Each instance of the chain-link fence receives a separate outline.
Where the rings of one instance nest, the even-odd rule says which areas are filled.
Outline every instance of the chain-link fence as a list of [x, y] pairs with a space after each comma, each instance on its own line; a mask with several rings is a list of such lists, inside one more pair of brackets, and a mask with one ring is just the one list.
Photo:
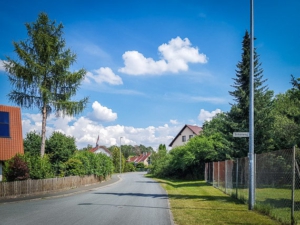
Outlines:
[[[300, 162], [300, 149], [289, 149], [259, 154], [255, 155], [255, 208], [269, 214], [283, 223], [293, 224], [300, 223], [300, 172], [298, 166]], [[226, 193], [239, 199], [245, 202], [248, 200], [249, 188], [249, 177], [249, 162], [248, 157], [232, 160], [228, 160], [220, 162], [216, 162], [206, 163], [205, 170], [205, 178], [207, 182], [211, 183], [214, 187], [218, 188]]]

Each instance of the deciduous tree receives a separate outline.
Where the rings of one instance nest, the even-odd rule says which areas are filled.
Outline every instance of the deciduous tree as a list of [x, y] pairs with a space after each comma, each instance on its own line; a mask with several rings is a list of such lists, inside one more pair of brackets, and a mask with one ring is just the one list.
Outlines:
[[50, 157], [52, 164], [54, 164], [58, 162], [65, 162], [72, 157], [75, 151], [77, 150], [74, 137], [68, 136], [62, 133], [58, 132], [53, 132], [52, 134], [46, 142], [46, 152]]
[[40, 134], [39, 134], [35, 131], [31, 132], [29, 132], [27, 133], [25, 138], [23, 142], [24, 148], [24, 152], [33, 155], [40, 155], [40, 151], [41, 143], [42, 138]]

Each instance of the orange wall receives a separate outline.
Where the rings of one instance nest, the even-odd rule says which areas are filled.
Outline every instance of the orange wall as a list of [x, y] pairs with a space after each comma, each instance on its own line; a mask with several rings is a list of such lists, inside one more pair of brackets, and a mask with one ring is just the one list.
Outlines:
[[14, 107], [10, 106], [0, 105], [0, 111], [5, 112], [9, 112], [10, 136], [10, 138], [6, 138], [0, 137], [0, 161], [8, 160], [12, 157], [17, 153], [24, 153], [23, 143], [22, 130], [21, 111], [19, 107]]

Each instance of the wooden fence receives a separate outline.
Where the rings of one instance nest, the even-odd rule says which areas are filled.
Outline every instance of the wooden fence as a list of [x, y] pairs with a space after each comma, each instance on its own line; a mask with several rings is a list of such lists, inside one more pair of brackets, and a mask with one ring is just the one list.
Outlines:
[[88, 185], [97, 183], [101, 182], [105, 179], [101, 176], [89, 175], [91, 176], [82, 176], [84, 177], [74, 176], [58, 178], [43, 179], [35, 180], [29, 180], [9, 182], [0, 182], [0, 198], [9, 198], [19, 196], [24, 196], [28, 195], [45, 193], [67, 189], [75, 188], [84, 185]]

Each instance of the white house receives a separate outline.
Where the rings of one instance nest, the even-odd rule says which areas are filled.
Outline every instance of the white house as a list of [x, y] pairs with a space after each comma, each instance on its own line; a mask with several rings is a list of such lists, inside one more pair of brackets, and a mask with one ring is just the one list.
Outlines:
[[176, 136], [169, 145], [169, 147], [174, 147], [184, 145], [188, 140], [194, 136], [199, 135], [202, 130], [202, 128], [197, 126], [189, 125], [185, 125]]
[[97, 144], [97, 146], [89, 150], [92, 152], [96, 154], [101, 153], [102, 153], [110, 157], [112, 156], [111, 152], [104, 146], [98, 146]]

